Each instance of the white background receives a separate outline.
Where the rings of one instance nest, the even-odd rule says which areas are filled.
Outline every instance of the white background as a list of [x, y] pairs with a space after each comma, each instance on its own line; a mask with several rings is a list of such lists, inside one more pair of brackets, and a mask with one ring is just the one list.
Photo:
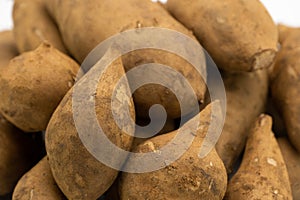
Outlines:
[[[265, 5], [276, 22], [279, 22], [284, 23], [288, 25], [295, 26], [299, 26], [300, 28], [300, 1], [298, 0], [261, 0]], [[0, 0], [0, 30], [12, 29], [13, 25], [11, 15], [13, 4], [13, 0]], [[161, 0], [164, 1], [166, 0]]]

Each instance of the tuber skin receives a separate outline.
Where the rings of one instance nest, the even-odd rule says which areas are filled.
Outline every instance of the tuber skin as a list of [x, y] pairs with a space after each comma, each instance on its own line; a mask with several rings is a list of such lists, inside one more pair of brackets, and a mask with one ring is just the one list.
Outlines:
[[[48, 10], [57, 23], [64, 42], [70, 53], [80, 64], [86, 57], [96, 46], [110, 37], [125, 31], [147, 27], [156, 27], [174, 30], [180, 34], [184, 34], [192, 38], [198, 43], [194, 35], [190, 31], [177, 21], [159, 4], [146, 0], [128, 0], [124, 1], [114, 0], [104, 0], [98, 1], [94, 0], [78, 1], [66, 0], [62, 1], [58, 0], [50, 0], [46, 2]], [[144, 49], [137, 50], [122, 56], [124, 66], [126, 72], [140, 65], [148, 63], [157, 63], [169, 66], [182, 74], [191, 85], [199, 102], [203, 102], [206, 89], [205, 82], [206, 74], [200, 75], [192, 65], [178, 55], [158, 49]], [[181, 113], [180, 105], [175, 95], [169, 89], [157, 84], [149, 84], [141, 87], [134, 93], [134, 99], [137, 116], [147, 118], [150, 107], [155, 104], [163, 105], [169, 117], [174, 119], [193, 111], [190, 110], [185, 113]], [[204, 55], [202, 51], [203, 56], [199, 60], [203, 68], [206, 69]], [[192, 99], [191, 94], [187, 94], [185, 99]], [[162, 42], [165, 40], [162, 33]], [[184, 48], [180, 51], [189, 51]], [[129, 80], [130, 83], [136, 80]], [[113, 24], [110, 20], [113, 19]], [[186, 100], [185, 104], [189, 103]], [[186, 106], [189, 107], [198, 105]]]
[[59, 51], [47, 43], [43, 43], [34, 51], [24, 53], [17, 57], [11, 60], [8, 67], [2, 70], [2, 75], [0, 78], [0, 93], [2, 94], [0, 104], [0, 111], [6, 119], [25, 132], [35, 132], [45, 130], [52, 114], [63, 97], [74, 84], [77, 72], [79, 68], [78, 64], [70, 58]]
[[[8, 65], [11, 59], [15, 57], [19, 54], [17, 49], [15, 41], [13, 35], [12, 31], [2, 31], [4, 32], [0, 32], [0, 71], [4, 68], [6, 68]], [[0, 77], [2, 73], [0, 72]]]
[[257, 120], [248, 138], [245, 151], [241, 165], [236, 174], [232, 178], [229, 183], [225, 198], [225, 200], [237, 200], [235, 199], [244, 200], [269, 199], [279, 199], [292, 200], [292, 194], [286, 165], [275, 137], [271, 129], [272, 127], [272, 118], [266, 115], [261, 115]]
[[288, 139], [289, 138], [279, 138], [278, 141], [281, 151], [287, 167], [288, 172], [291, 185], [291, 187], [293, 195], [293, 199], [295, 200], [300, 199], [300, 175], [299, 177], [300, 171], [300, 153], [293, 147]]
[[227, 0], [223, 1], [213, 0], [208, 1], [204, 0], [168, 0], [166, 6], [169, 12], [178, 20], [195, 33], [198, 39], [203, 46], [210, 54], [218, 66], [224, 70], [229, 71], [254, 71], [259, 69], [268, 68], [273, 62], [277, 51], [278, 33], [276, 26], [271, 17], [261, 2], [258, 0], [245, 1], [241, 0]]
[[46, 9], [46, 4], [47, 0], [14, 0], [13, 15], [14, 28], [13, 30], [17, 46], [20, 53], [34, 50], [44, 42], [47, 42], [54, 46], [57, 49], [64, 53], [68, 53], [66, 49], [61, 38], [58, 28]]
[[[167, 165], [163, 168], [156, 171], [145, 173], [122, 173], [119, 188], [121, 199], [126, 199], [137, 200], [141, 198], [152, 200], [179, 200], [184, 199], [188, 200], [201, 199], [221, 200], [224, 196], [227, 185], [227, 177], [226, 170], [221, 160], [214, 149], [204, 158], [199, 158], [198, 156], [201, 145], [207, 132], [211, 117], [211, 105], [209, 105], [199, 114], [189, 121], [180, 129], [187, 130], [187, 133], [195, 135], [194, 141], [187, 151], [177, 160], [169, 165]], [[148, 140], [136, 147], [133, 151], [140, 153], [155, 152], [159, 154], [161, 148], [169, 142], [177, 135], [178, 131], [173, 131], [173, 132], [155, 137]], [[192, 133], [191, 126], [197, 122], [197, 120], [200, 120], [199, 128], [196, 133]], [[127, 165], [131, 165], [134, 163], [130, 156], [126, 164]]]
[[287, 130], [287, 134], [291, 142], [296, 149], [300, 152], [300, 126], [299, 122], [300, 110], [300, 56], [300, 38], [299, 40], [300, 32], [300, 28], [292, 28], [281, 25], [279, 27], [281, 46], [281, 48], [276, 59], [275, 65], [272, 74], [271, 88], [272, 96], [282, 116]]
[[250, 73], [246, 72], [237, 72], [233, 73], [227, 72], [223, 72], [222, 75], [226, 92], [226, 103], [227, 101], [226, 116], [224, 126], [220, 137], [216, 145], [216, 150], [223, 161], [229, 175], [232, 172], [234, 167], [245, 146], [247, 137], [250, 129], [252, 125], [260, 114], [264, 112], [268, 93], [268, 75], [266, 70], [259, 70]]
[[53, 178], [48, 162], [47, 157], [44, 157], [41, 161], [23, 176], [19, 181], [13, 193], [13, 200], [29, 200], [27, 199], [34, 200], [66, 200], [66, 198], [60, 190], [56, 184]]
[[3, 196], [12, 192], [19, 179], [32, 167], [43, 157], [44, 153], [43, 143], [42, 138], [39, 133], [29, 134], [25, 134], [10, 123], [2, 116], [0, 114], [0, 179], [0, 196]]
[[[105, 193], [113, 183], [117, 177], [118, 171], [104, 164], [98, 160], [87, 150], [78, 134], [77, 126], [75, 125], [73, 113], [75, 108], [80, 109], [85, 109], [85, 107], [81, 108], [77, 108], [78, 105], [73, 104], [73, 95], [74, 88], [83, 84], [85, 80], [93, 80], [91, 84], [93, 84], [98, 81], [97, 89], [92, 97], [88, 97], [88, 99], [95, 98], [95, 110], [98, 122], [103, 131], [113, 144], [125, 150], [129, 151], [133, 141], [133, 137], [122, 131], [116, 123], [113, 115], [111, 102], [112, 98], [112, 94], [118, 81], [125, 74], [121, 59], [116, 59], [107, 69], [99, 80], [95, 80], [91, 78], [91, 73], [89, 72], [83, 76], [67, 94], [61, 102], [51, 118], [46, 131], [46, 148], [51, 170], [55, 180], [62, 191], [68, 199], [96, 199]], [[129, 110], [130, 118], [135, 122], [135, 115], [133, 102], [129, 98]], [[91, 123], [91, 116], [87, 115], [80, 121], [94, 127], [98, 125]], [[116, 155], [110, 158], [123, 164], [127, 158], [121, 155]], [[87, 85], [86, 87], [93, 87], [93, 85]], [[123, 89], [118, 92], [125, 92]], [[124, 113], [118, 113], [119, 116]], [[83, 99], [87, 98], [84, 95]], [[92, 68], [96, 70], [98, 68]]]

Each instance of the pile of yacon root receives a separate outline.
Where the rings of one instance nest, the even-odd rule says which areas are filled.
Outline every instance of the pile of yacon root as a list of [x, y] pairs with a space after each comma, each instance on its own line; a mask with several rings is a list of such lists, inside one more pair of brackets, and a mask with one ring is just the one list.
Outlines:
[[[62, 199], [85, 200], [105, 199], [110, 200], [191, 200], [197, 199], [212, 200], [230, 199], [235, 200], [275, 200], [300, 199], [300, 29], [276, 24], [259, 0], [170, 0], [165, 4], [141, 0], [15, 0], [13, 14], [14, 26], [12, 31], [0, 32], [0, 199], [29, 200], [58, 200]], [[100, 57], [98, 61], [88, 62], [91, 66], [85, 71], [80, 67], [93, 49], [115, 35], [133, 30], [137, 33], [148, 26], [176, 32], [180, 35], [171, 45], [198, 61], [206, 73], [200, 74], [193, 64], [174, 52], [162, 49], [144, 48], [123, 53], [112, 59], [113, 52], [119, 52], [118, 45], [113, 45], [102, 54], [113, 60], [96, 80], [92, 70], [97, 71], [97, 65], [106, 60]], [[93, 149], [99, 153], [98, 148], [106, 150], [95, 136], [95, 146], [89, 149], [81, 138], [93, 139], [93, 127], [101, 126], [107, 139], [119, 149], [137, 154], [151, 153], [159, 158], [164, 147], [182, 131], [187, 138], [193, 136], [192, 142], [177, 159], [155, 170], [138, 173], [139, 165], [133, 166], [135, 161], [129, 154], [108, 153], [107, 159], [124, 167], [138, 168], [136, 173], [112, 167], [102, 162], [93, 153]], [[208, 131], [215, 114], [212, 107], [221, 103], [224, 99], [213, 100], [206, 84], [212, 65], [208, 64], [204, 49], [208, 52], [221, 73], [226, 93], [226, 109], [224, 125], [219, 137], [216, 129], [216, 145], [203, 157], [199, 156], [199, 152], [207, 138]], [[160, 105], [165, 110], [165, 122], [156, 134], [148, 138], [134, 137], [134, 127], [145, 127], [163, 116], [151, 112], [154, 105]], [[142, 65], [151, 63], [161, 64], [179, 73], [188, 83], [192, 96], [173, 75], [157, 68], [154, 73], [129, 76], [128, 73]], [[140, 81], [144, 75], [154, 79], [164, 72], [164, 83], [174, 85], [175, 91], [160, 84], [150, 83], [134, 89], [135, 83]], [[151, 39], [160, 36], [161, 40], [157, 42], [162, 47], [171, 39], [159, 34], [154, 34], [144, 38], [145, 47]], [[181, 39], [182, 35], [204, 48], [197, 52], [192, 52], [187, 41]], [[93, 94], [75, 99], [75, 87], [86, 84], [77, 93], [82, 94], [94, 88]], [[96, 119], [85, 110], [85, 103], [91, 100]], [[180, 148], [181, 142], [175, 144], [171, 154], [176, 154], [176, 144]], [[154, 163], [145, 162], [141, 165], [151, 168]], [[127, 42], [129, 46], [135, 42], [134, 37]], [[122, 87], [118, 88], [119, 80], [123, 77]], [[121, 125], [116, 122], [116, 115], [122, 121]], [[177, 93], [184, 94], [182, 100], [177, 97]], [[128, 90], [134, 94], [127, 96]], [[197, 99], [193, 102], [189, 101], [193, 97]], [[136, 126], [127, 126], [133, 122]], [[80, 128], [83, 123], [86, 128]]]

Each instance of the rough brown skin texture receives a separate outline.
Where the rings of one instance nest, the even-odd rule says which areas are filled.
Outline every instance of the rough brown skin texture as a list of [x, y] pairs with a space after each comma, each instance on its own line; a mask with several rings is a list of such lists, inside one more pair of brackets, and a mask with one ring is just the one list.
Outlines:
[[[126, 72], [127, 71], [135, 67], [143, 64], [152, 63], [157, 63], [165, 65], [171, 67], [181, 73], [191, 85], [195, 94], [197, 99], [202, 102], [204, 99], [204, 93], [206, 89], [202, 78], [192, 65], [188, 64], [180, 57], [170, 53], [166, 53], [165, 51], [157, 50], [143, 50], [141, 51], [136, 51], [133, 53], [127, 54], [122, 57]], [[148, 117], [148, 112], [150, 108], [153, 104], [157, 104], [161, 105], [165, 108], [169, 118], [177, 118], [181, 116], [189, 113], [193, 111], [192, 109], [194, 105], [187, 100], [192, 99], [192, 97], [188, 98], [192, 94], [185, 93], [184, 96], [186, 101], [184, 103], [188, 109], [185, 113], [181, 113], [180, 106], [182, 107], [185, 105], [180, 105], [175, 95], [175, 94], [179, 95], [179, 85], [174, 86], [177, 93], [173, 94], [173, 92], [167, 88], [156, 84], [149, 84], [141, 87], [135, 91], [134, 96], [134, 100], [137, 114], [144, 118]], [[170, 80], [170, 83], [177, 84], [182, 84], [181, 81], [175, 81], [176, 78], [173, 77], [167, 73], [165, 73], [161, 70], [158, 70], [166, 76], [165, 79]], [[152, 72], [145, 72], [141, 75], [147, 74], [154, 73]], [[136, 81], [129, 78], [129, 83]], [[204, 61], [204, 56], [203, 58], [199, 58], [199, 60]], [[204, 62], [202, 66], [205, 66]], [[157, 76], [155, 73], [153, 76]]]
[[266, 115], [261, 115], [258, 119], [248, 138], [244, 156], [240, 168], [230, 181], [228, 187], [225, 198], [227, 200], [254, 200], [258, 199], [291, 200], [292, 198], [292, 194], [287, 169], [278, 144], [271, 129], [272, 125], [272, 118]]
[[22, 130], [29, 132], [35, 132], [45, 130], [52, 114], [59, 103], [69, 89], [73, 86], [77, 72], [79, 68], [77, 63], [48, 44], [44, 43], [34, 51], [25, 53], [13, 59], [7, 68], [3, 70], [0, 80], [0, 93], [2, 94], [0, 104], [0, 111], [9, 121]]
[[[47, 1], [47, 7], [49, 11], [58, 24], [63, 40], [71, 54], [75, 58], [81, 63], [91, 50], [106, 39], [114, 35], [127, 30], [146, 27], [158, 27], [171, 29], [187, 35], [196, 40], [192, 33], [177, 21], [161, 6], [148, 0], [129, 0], [125, 1], [113, 0], [107, 0], [97, 1], [93, 0], [81, 1], [76, 1], [67, 0], [63, 1], [55, 0]], [[159, 50], [149, 50], [139, 50], [123, 56], [123, 60], [125, 71], [127, 71], [138, 65], [146, 63], [158, 63], [167, 65], [182, 73], [190, 83], [199, 101], [204, 100], [205, 89], [205, 85], [199, 73], [188, 63], [177, 55]], [[177, 100], [170, 90], [158, 85], [151, 84], [140, 88], [134, 93], [134, 99], [137, 115], [143, 117], [147, 117], [149, 108], [154, 104], [162, 105], [166, 110], [169, 116], [173, 118], [180, 118], [180, 108]], [[202, 61], [202, 65], [205, 67], [204, 59], [198, 58]], [[184, 48], [180, 50], [186, 51]], [[111, 19], [114, 19], [112, 24]]]
[[288, 172], [291, 185], [292, 192], [293, 194], [293, 200], [300, 199], [300, 153], [296, 151], [296, 150], [291, 144], [288, 140], [287, 138], [279, 138], [278, 141], [281, 151], [287, 167]]
[[300, 29], [285, 27], [286, 28], [280, 27], [281, 49], [278, 54], [272, 76], [272, 84], [271, 82], [272, 95], [283, 117], [287, 131], [288, 136], [291, 142], [299, 152], [300, 150], [300, 126], [299, 122], [300, 110], [300, 57]]
[[[79, 137], [75, 126], [73, 117], [72, 96], [73, 90], [70, 90], [64, 98], [53, 115], [46, 130], [46, 148], [49, 159], [50, 166], [54, 177], [60, 188], [68, 199], [96, 199], [102, 195], [113, 183], [119, 172], [103, 164], [92, 156], [83, 145]], [[111, 104], [111, 95], [117, 82], [125, 72], [121, 60], [119, 59], [110, 65], [99, 80], [95, 96], [95, 110], [99, 124], [112, 143], [125, 150], [130, 150], [133, 138], [121, 131], [116, 124], [112, 115]], [[135, 120], [135, 116], [133, 102], [131, 101], [129, 113], [132, 119]], [[111, 159], [115, 159], [125, 162], [126, 158], [117, 155]], [[79, 85], [84, 79], [89, 79], [90, 75], [86, 74], [78, 83]], [[91, 116], [86, 116], [85, 122], [89, 123]]]
[[222, 133], [216, 145], [216, 150], [223, 161], [228, 173], [231, 173], [236, 162], [245, 147], [246, 139], [249, 133], [250, 128], [260, 114], [264, 112], [268, 91], [268, 76], [266, 70], [260, 70], [250, 73], [243, 72], [237, 73], [229, 73], [224, 72], [222, 75], [226, 90], [227, 106], [227, 110], [225, 122]]
[[0, 178], [0, 196], [2, 196], [12, 192], [17, 182], [22, 176], [25, 173], [33, 166], [43, 156], [42, 145], [42, 138], [37, 137], [34, 135], [25, 134], [7, 121], [0, 115]]
[[62, 193], [59, 189], [54, 180], [48, 163], [47, 157], [44, 157], [41, 161], [21, 178], [18, 183], [14, 191], [12, 200], [64, 200], [66, 199]]
[[280, 24], [278, 25], [279, 37], [279, 41], [284, 48], [287, 49], [292, 50], [300, 46], [300, 41], [299, 36], [300, 28], [293, 28], [286, 26], [282, 24]]
[[50, 43], [56, 48], [65, 54], [67, 52], [62, 41], [60, 34], [57, 27], [55, 23], [51, 18], [46, 9], [45, 4], [45, 0], [16, 0], [14, 4], [13, 12], [14, 30], [14, 34], [18, 48], [21, 53], [28, 51], [35, 50], [41, 43], [46, 41]]
[[[227, 185], [227, 176], [225, 168], [221, 160], [214, 149], [203, 159], [198, 158], [200, 147], [207, 132], [208, 125], [210, 124], [211, 112], [210, 105], [205, 110], [184, 125], [183, 128], [188, 130], [191, 124], [196, 123], [197, 120], [201, 119], [197, 133], [189, 133], [196, 135], [196, 136], [190, 148], [175, 162], [162, 169], [153, 172], [138, 174], [122, 173], [120, 187], [120, 195], [121, 199], [140, 200], [138, 199], [161, 200], [180, 200], [185, 199], [189, 200], [200, 199], [222, 199], [225, 193]], [[158, 150], [173, 138], [178, 133], [175, 131], [170, 133], [153, 138], [145, 142], [137, 147], [133, 152], [154, 152]], [[126, 165], [132, 164], [130, 157]]]
[[[2, 31], [4, 32], [0, 32], [0, 70], [8, 66], [10, 60], [19, 54], [16, 46], [12, 32], [13, 31]], [[1, 77], [1, 72], [0, 75]]]
[[259, 0], [248, 1], [242, 0], [226, 0], [221, 2], [217, 0], [208, 1], [202, 0], [169, 0], [166, 6], [170, 13], [187, 27], [193, 31], [202, 45], [210, 54], [218, 66], [224, 70], [245, 71], [252, 71], [257, 69], [269, 67], [272, 63], [276, 54], [277, 48], [278, 34], [276, 26], [267, 11]]

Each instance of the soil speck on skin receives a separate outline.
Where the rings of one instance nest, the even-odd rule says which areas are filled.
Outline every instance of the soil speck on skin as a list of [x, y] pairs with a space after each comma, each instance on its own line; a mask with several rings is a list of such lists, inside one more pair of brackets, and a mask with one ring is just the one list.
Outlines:
[[30, 194], [30, 199], [28, 200], [32, 200], [33, 198], [34, 193], [34, 189], [31, 189]]
[[227, 21], [225, 19], [221, 17], [217, 17], [217, 21], [219, 24], [223, 24]]
[[154, 144], [150, 141], [144, 144], [147, 145], [150, 149], [151, 151], [155, 152], [156, 149], [155, 148]]
[[139, 21], [137, 21], [136, 24], [136, 28], [141, 28], [142, 26], [141, 22]]
[[252, 185], [247, 184], [243, 184], [242, 187], [245, 191], [252, 191], [255, 187]]
[[260, 117], [259, 122], [259, 126], [261, 126], [261, 127], [265, 125], [267, 121], [267, 119], [266, 119], [264, 114], [260, 115], [259, 119]]
[[209, 188], [207, 189], [211, 190], [213, 184], [213, 180], [211, 180], [209, 186]]
[[277, 166], [277, 161], [272, 158], [267, 158], [267, 163], [275, 167]]
[[68, 84], [68, 85], [70, 89], [73, 85], [73, 83], [69, 81]]

